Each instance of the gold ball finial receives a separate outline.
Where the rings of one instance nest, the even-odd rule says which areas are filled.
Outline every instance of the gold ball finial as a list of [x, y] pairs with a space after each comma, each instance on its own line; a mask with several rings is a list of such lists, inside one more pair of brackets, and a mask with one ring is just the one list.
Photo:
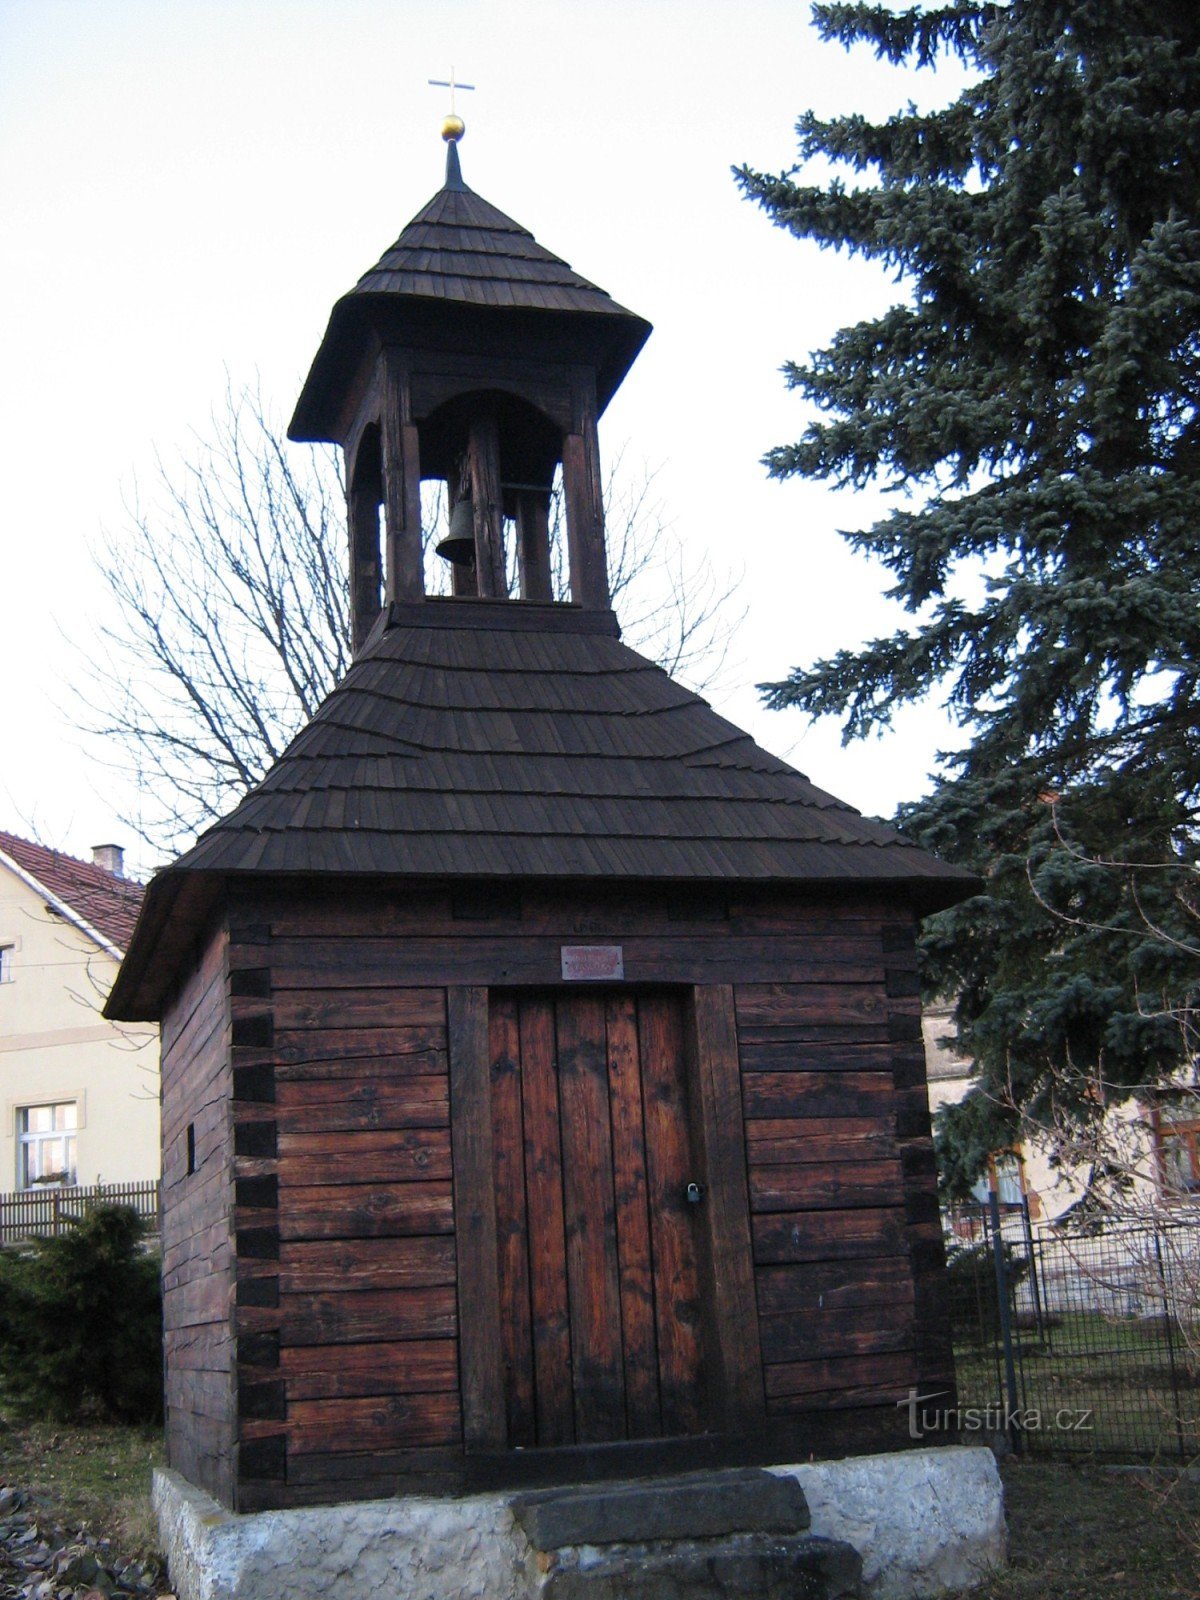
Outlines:
[[441, 131], [443, 139], [448, 142], [456, 142], [462, 138], [465, 133], [465, 123], [462, 118], [452, 112], [446, 116], [443, 122]]

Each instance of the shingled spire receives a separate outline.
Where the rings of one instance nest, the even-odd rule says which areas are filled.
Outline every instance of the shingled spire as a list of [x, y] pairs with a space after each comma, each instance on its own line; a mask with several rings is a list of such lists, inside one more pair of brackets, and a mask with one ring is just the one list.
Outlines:
[[[458, 524], [467, 534], [468, 571], [456, 571], [456, 593], [506, 598], [505, 521], [514, 522], [524, 598], [549, 599], [546, 513], [555, 470], [562, 464], [573, 602], [604, 611], [609, 605], [596, 422], [651, 329], [465, 184], [454, 132], [448, 139], [446, 182], [378, 261], [336, 305], [289, 428], [292, 439], [340, 443], [344, 451], [350, 496], [354, 645], [361, 645], [384, 599], [413, 600], [424, 594], [419, 483], [426, 478], [445, 481], [451, 507], [464, 503]], [[380, 549], [379, 506], [384, 511], [384, 551]]]

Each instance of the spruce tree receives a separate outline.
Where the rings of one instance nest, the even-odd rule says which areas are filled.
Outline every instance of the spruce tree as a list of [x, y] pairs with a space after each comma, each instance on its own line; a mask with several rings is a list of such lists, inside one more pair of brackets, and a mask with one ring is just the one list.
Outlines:
[[[799, 166], [778, 176], [740, 168], [742, 190], [796, 236], [882, 263], [897, 276], [903, 295], [883, 316], [840, 329], [827, 348], [784, 368], [788, 383], [817, 408], [800, 440], [768, 452], [770, 473], [907, 491], [891, 515], [848, 539], [888, 568], [908, 617], [896, 632], [762, 686], [770, 705], [842, 716], [847, 738], [885, 726], [898, 705], [941, 695], [970, 734], [962, 752], [945, 758], [932, 794], [901, 810], [902, 825], [923, 844], [979, 872], [985, 891], [928, 923], [923, 945], [929, 987], [958, 995], [958, 1037], [980, 1067], [979, 1089], [942, 1126], [943, 1169], [961, 1191], [988, 1152], [1012, 1141], [1022, 1118], [1087, 1125], [1132, 1088], [1165, 1082], [1188, 1059], [1200, 930], [1195, 915], [1200, 739], [1200, 8], [1191, 0], [956, 0], [943, 6], [815, 5], [814, 20], [825, 41], [872, 48], [887, 61], [927, 67], [955, 55], [970, 69], [967, 88], [940, 111], [903, 110], [888, 120], [799, 118]], [[823, 157], [841, 176], [805, 186], [799, 167]]]

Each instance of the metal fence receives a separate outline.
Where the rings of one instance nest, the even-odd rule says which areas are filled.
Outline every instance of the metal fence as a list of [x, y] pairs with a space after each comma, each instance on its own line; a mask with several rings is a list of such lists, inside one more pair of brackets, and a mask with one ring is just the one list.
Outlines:
[[0, 1193], [0, 1245], [11, 1244], [30, 1237], [51, 1237], [64, 1233], [93, 1207], [104, 1205], [131, 1205], [154, 1231], [159, 1226], [159, 1185], [156, 1180], [138, 1182], [38, 1189]]
[[951, 1308], [959, 1389], [959, 1421], [965, 1433], [1006, 1434], [1015, 1451], [1200, 1456], [1200, 1220], [1187, 1215], [1132, 1221], [1094, 1231], [1031, 1225], [1026, 1206], [1003, 1207], [994, 1203], [955, 1212], [947, 1233]]

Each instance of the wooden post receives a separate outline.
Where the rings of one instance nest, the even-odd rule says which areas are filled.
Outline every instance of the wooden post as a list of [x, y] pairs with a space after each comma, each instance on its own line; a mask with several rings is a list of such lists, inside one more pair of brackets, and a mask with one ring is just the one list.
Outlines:
[[694, 990], [694, 1044], [708, 1190], [703, 1207], [709, 1235], [714, 1325], [721, 1361], [725, 1426], [741, 1429], [759, 1424], [765, 1416], [765, 1394], [757, 1314], [734, 995], [732, 985], [698, 985]]
[[517, 494], [517, 528], [521, 599], [550, 601], [553, 597], [551, 583], [548, 516], [549, 510], [549, 491], [523, 490]]
[[350, 533], [352, 650], [358, 651], [378, 616], [381, 602], [381, 560], [379, 514], [379, 487], [377, 482], [368, 482], [350, 489], [348, 496], [348, 514]]
[[478, 592], [481, 596], [506, 597], [507, 591], [503, 544], [503, 517], [499, 454], [499, 433], [495, 417], [481, 414], [471, 420], [468, 439], [468, 456], [474, 524]]
[[506, 1443], [506, 1420], [499, 1331], [500, 1306], [490, 1073], [488, 993], [485, 987], [451, 988], [447, 991], [452, 1154], [458, 1298], [458, 1326], [464, 1441], [467, 1449], [503, 1448]]
[[605, 542], [603, 500], [599, 461], [595, 383], [593, 370], [580, 368], [572, 373], [573, 430], [563, 440], [563, 476], [571, 575], [571, 597], [576, 603], [591, 609], [609, 609], [610, 603]]
[[411, 397], [407, 367], [396, 352], [386, 352], [382, 444], [383, 495], [385, 514], [387, 561], [387, 600], [418, 599], [424, 594], [420, 499], [420, 467], [418, 434], [411, 415]]

